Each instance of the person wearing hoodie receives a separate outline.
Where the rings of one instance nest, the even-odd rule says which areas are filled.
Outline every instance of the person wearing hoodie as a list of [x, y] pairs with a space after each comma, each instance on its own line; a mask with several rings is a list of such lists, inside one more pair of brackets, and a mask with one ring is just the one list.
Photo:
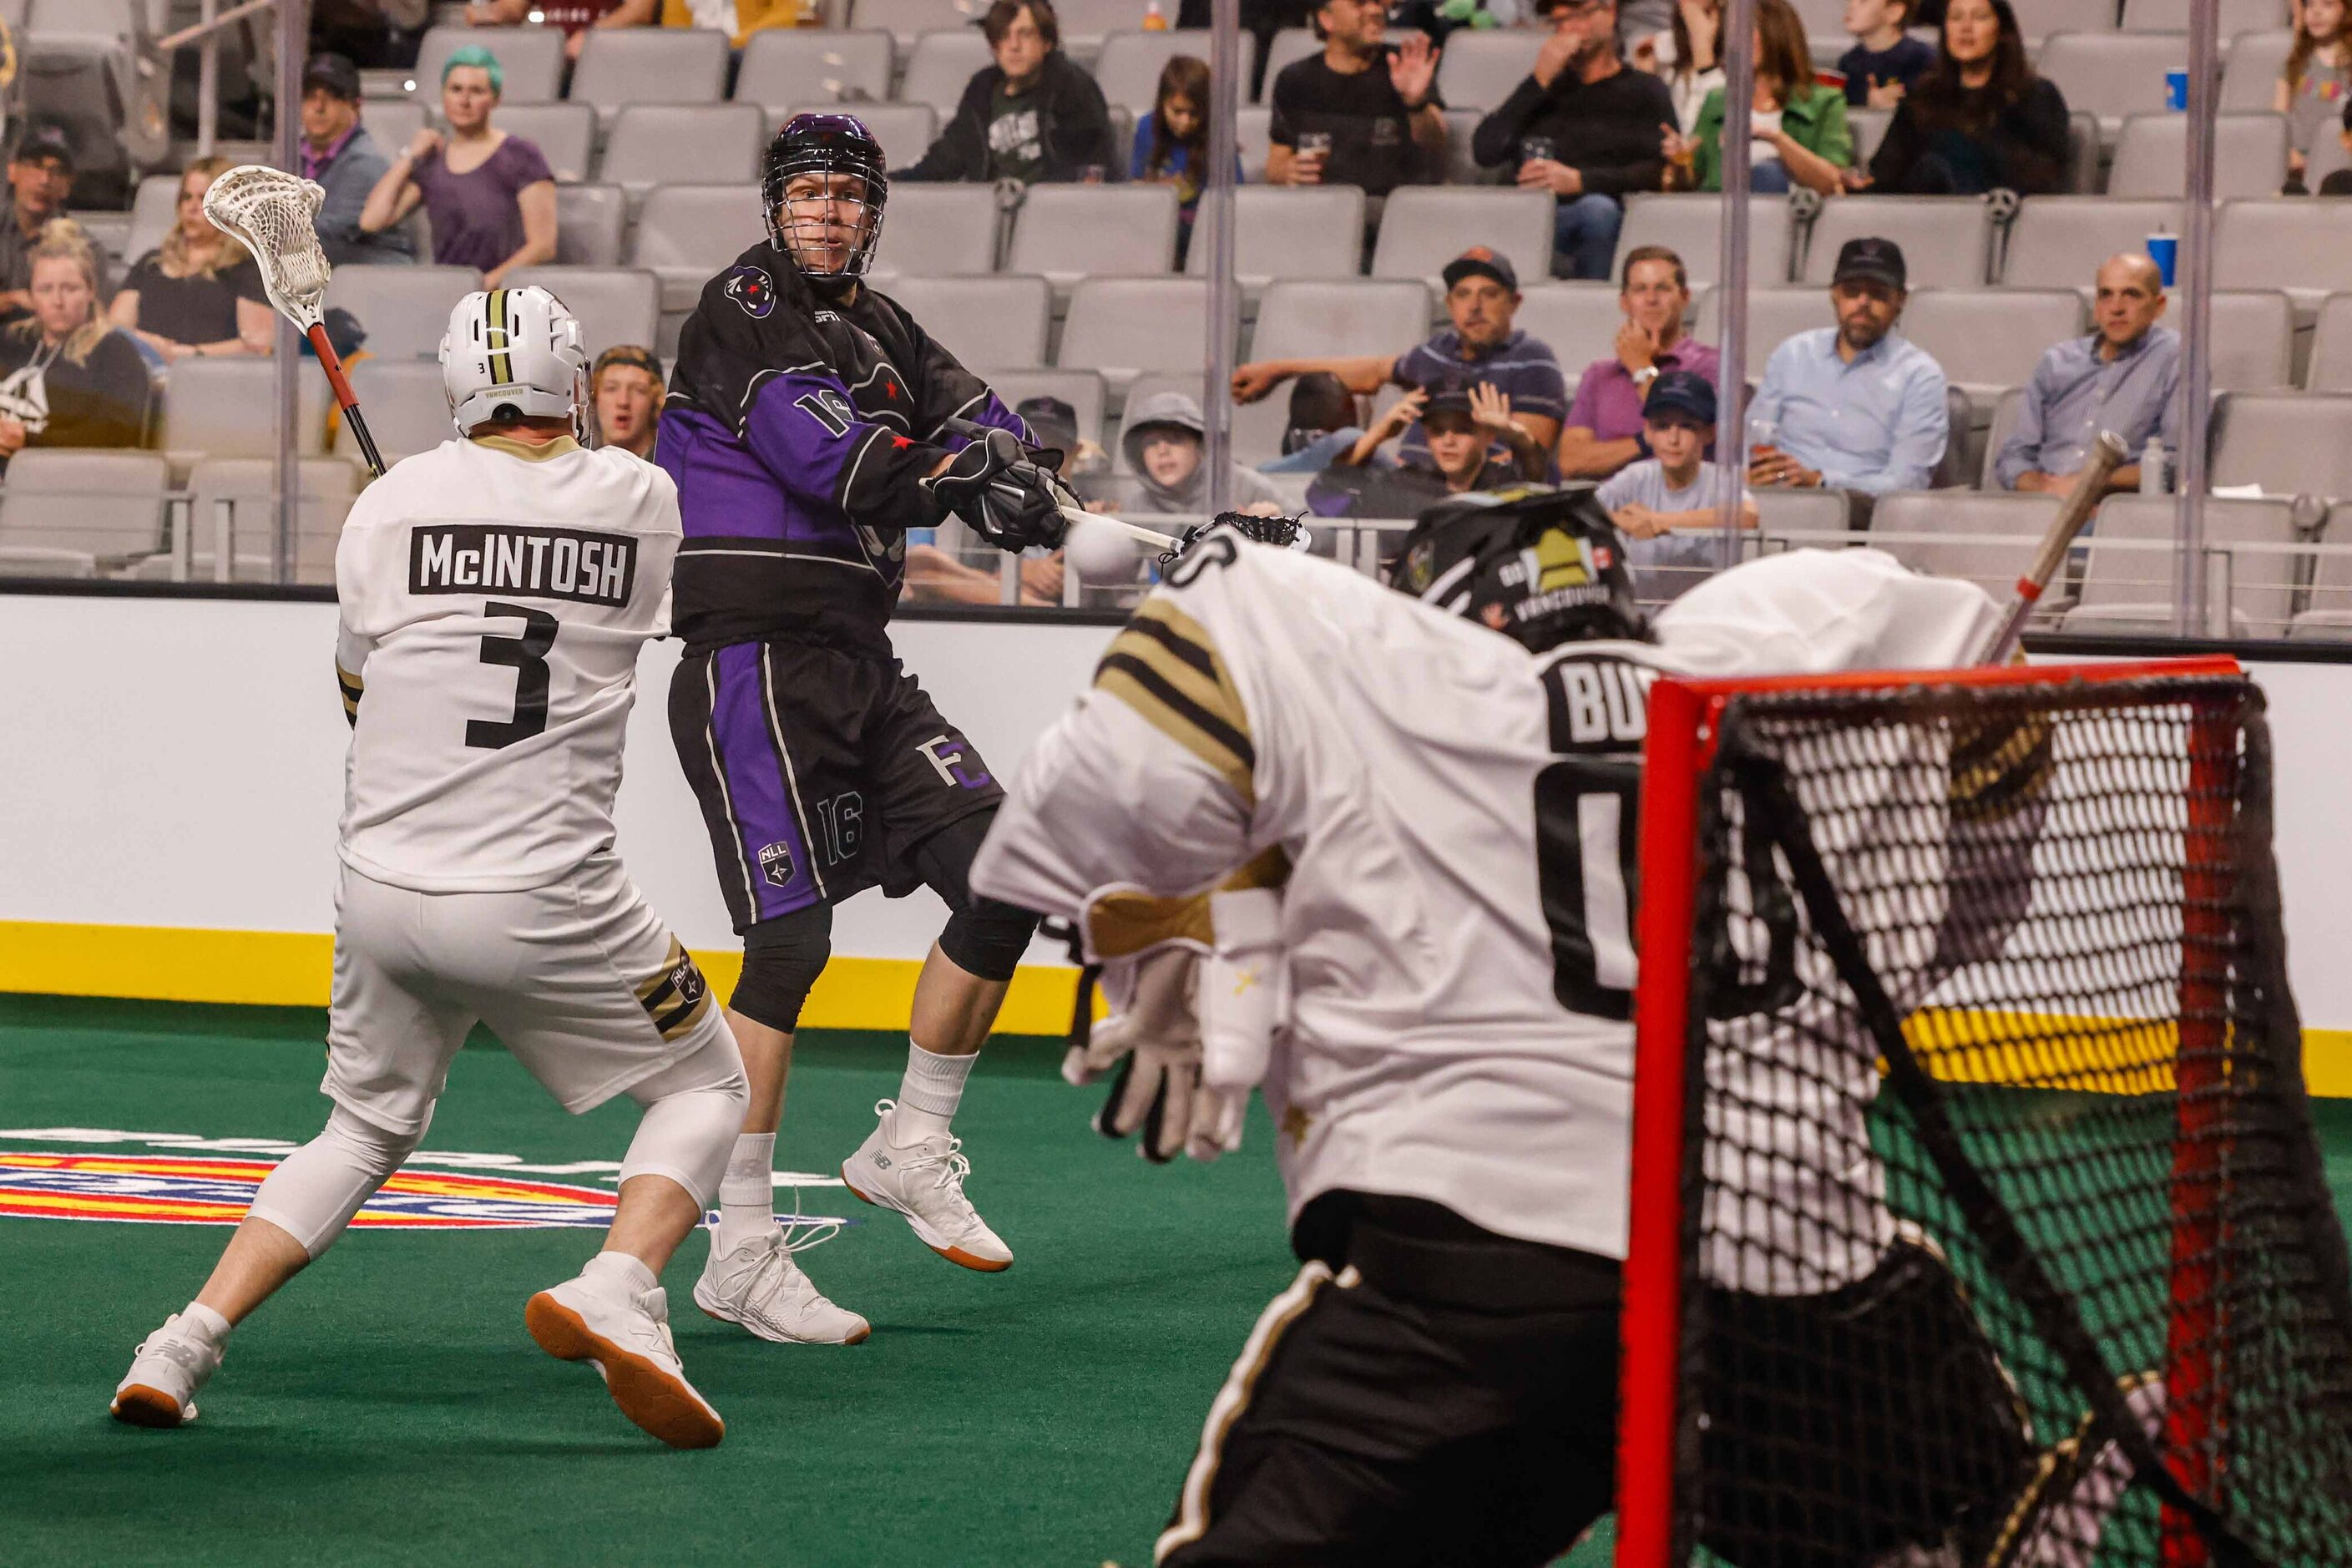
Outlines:
[[1104, 95], [1092, 77], [1058, 49], [1058, 24], [1049, 0], [993, 0], [981, 23], [995, 61], [971, 77], [949, 123], [918, 163], [890, 175], [896, 181], [1101, 182], [1122, 168]]
[[1125, 455], [1139, 481], [1134, 500], [1118, 509], [1121, 512], [1155, 515], [1198, 514], [1205, 517], [1220, 510], [1241, 510], [1258, 503], [1279, 505], [1278, 490], [1262, 475], [1238, 463], [1230, 465], [1231, 489], [1223, 509], [1211, 505], [1209, 473], [1204, 462], [1205, 422], [1199, 401], [1186, 394], [1173, 390], [1147, 394], [1129, 411], [1121, 441]]

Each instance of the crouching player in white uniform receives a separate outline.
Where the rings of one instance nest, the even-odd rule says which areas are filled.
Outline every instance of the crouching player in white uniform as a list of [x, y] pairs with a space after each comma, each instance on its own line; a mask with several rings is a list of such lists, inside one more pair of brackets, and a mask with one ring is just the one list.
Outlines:
[[[1106, 653], [1092, 689], [1034, 749], [973, 869], [972, 885], [990, 896], [1081, 922], [1115, 1012], [1072, 1060], [1081, 1075], [1125, 1064], [1098, 1127], [1143, 1132], [1147, 1152], [1213, 1154], [1237, 1134], [1239, 1101], [1260, 1081], [1276, 1123], [1299, 1277], [1264, 1314], [1215, 1405], [1156, 1559], [1164, 1564], [1549, 1563], [1611, 1505], [1633, 1045], [1629, 894], [1646, 687], [1660, 673], [1718, 677], [1964, 664], [1997, 617], [1973, 584], [1917, 577], [1874, 551], [1790, 552], [1716, 576], [1643, 628], [1613, 531], [1581, 488], [1458, 503], [1425, 521], [1407, 549], [1401, 583], [1446, 616], [1338, 565], [1213, 531], [1178, 562]], [[1890, 1390], [1887, 1404], [1929, 1425], [1930, 1464], [1959, 1488], [1890, 1515], [1856, 1503], [1835, 1544], [1802, 1542], [1796, 1561], [1858, 1565], [1958, 1527], [1961, 1510], [2005, 1507], [2029, 1460], [1997, 1366], [1969, 1329], [1945, 1271], [1921, 1248], [1896, 1243], [1862, 1265], [1877, 1306], [1924, 1327], [1909, 1342], [1960, 1346], [1930, 1411]]]
[[686, 1379], [672, 1342], [658, 1273], [713, 1200], [749, 1097], [739, 1050], [691, 958], [643, 900], [614, 854], [612, 814], [640, 647], [659, 633], [681, 524], [669, 477], [621, 451], [580, 447], [586, 363], [578, 324], [551, 294], [531, 288], [469, 294], [453, 311], [440, 358], [459, 438], [402, 462], [361, 496], [340, 537], [338, 675], [354, 727], [340, 836], [341, 876], [325, 1092], [335, 1103], [324, 1131], [270, 1173], [200, 1294], [142, 1343], [111, 1405], [120, 1420], [168, 1427], [195, 1418], [195, 1394], [219, 1365], [230, 1330], [326, 1248], [423, 1139], [453, 1057], [478, 1019], [573, 1114], [625, 1092], [646, 1110], [622, 1166], [617, 1212], [604, 1247], [579, 1276], [530, 1299], [527, 1329], [551, 1355], [593, 1363], [628, 1419], [673, 1447], [715, 1446], [725, 1426]]

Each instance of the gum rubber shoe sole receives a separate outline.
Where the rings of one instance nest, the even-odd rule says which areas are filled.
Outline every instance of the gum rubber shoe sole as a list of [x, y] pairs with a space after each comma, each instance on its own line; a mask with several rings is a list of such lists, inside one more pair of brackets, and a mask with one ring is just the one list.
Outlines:
[[560, 1361], [590, 1361], [604, 1378], [617, 1407], [637, 1426], [672, 1447], [682, 1448], [715, 1447], [724, 1436], [724, 1421], [681, 1381], [654, 1363], [593, 1332], [578, 1314], [544, 1291], [531, 1297], [526, 1308], [526, 1328], [541, 1349]]
[[862, 1203], [899, 1213], [908, 1219], [919, 1240], [942, 1258], [971, 1270], [982, 1272], [1000, 1272], [1011, 1268], [1012, 1259], [992, 1259], [983, 1258], [951, 1245], [943, 1246], [932, 1240], [920, 1222], [896, 1205], [877, 1201], [858, 1189], [848, 1178], [847, 1167], [845, 1163], [842, 1172], [845, 1188]]
[[175, 1428], [183, 1425], [185, 1418], [181, 1405], [167, 1394], [146, 1385], [131, 1384], [117, 1392], [110, 1410], [116, 1419], [138, 1426], [162, 1429]]

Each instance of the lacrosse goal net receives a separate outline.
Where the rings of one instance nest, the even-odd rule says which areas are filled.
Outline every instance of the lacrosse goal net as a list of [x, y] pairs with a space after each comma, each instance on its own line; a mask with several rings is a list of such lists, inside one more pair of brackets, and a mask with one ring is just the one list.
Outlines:
[[2352, 1288], [2303, 1085], [2299, 1025], [2286, 983], [2271, 829], [2271, 757], [2260, 691], [2225, 659], [1654, 687], [1644, 770], [1632, 1227], [1626, 1278], [1617, 1563], [1625, 1568], [1721, 1561], [1754, 1568], [1788, 1564], [2352, 1564]]

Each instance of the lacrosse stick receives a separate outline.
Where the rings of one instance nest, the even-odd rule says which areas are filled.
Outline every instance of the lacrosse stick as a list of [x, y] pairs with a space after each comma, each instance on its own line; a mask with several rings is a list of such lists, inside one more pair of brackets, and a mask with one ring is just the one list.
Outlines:
[[2101, 431], [2048, 531], [2033, 563], [2014, 587], [2015, 599], [2004, 621], [1975, 661], [1979, 665], [2005, 664], [2018, 648], [2027, 622], [2046, 588], [2066, 559], [2071, 547], [2105, 495], [2107, 481], [2127, 455], [2122, 439], [2111, 431]]
[[372, 473], [381, 478], [385, 467], [361, 413], [341, 362], [325, 331], [321, 302], [331, 271], [312, 223], [325, 195], [319, 184], [277, 169], [250, 164], [235, 167], [219, 175], [207, 189], [203, 204], [204, 214], [217, 227], [240, 242], [253, 255], [268, 300], [310, 342]]

